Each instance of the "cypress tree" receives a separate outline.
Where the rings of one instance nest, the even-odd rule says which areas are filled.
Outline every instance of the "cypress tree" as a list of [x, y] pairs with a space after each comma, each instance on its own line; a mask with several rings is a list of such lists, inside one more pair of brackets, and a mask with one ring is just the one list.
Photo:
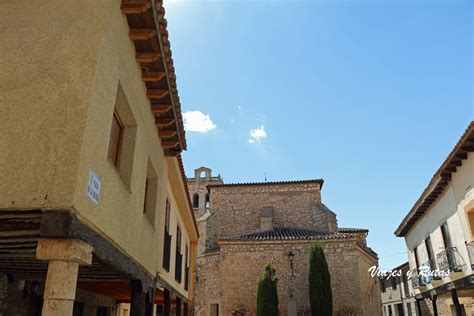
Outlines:
[[309, 291], [311, 311], [313, 316], [332, 316], [333, 307], [332, 302], [332, 297], [331, 282], [328, 267], [323, 250], [319, 244], [317, 244], [311, 247], [309, 259]]
[[259, 281], [258, 287], [257, 304], [257, 316], [278, 316], [278, 308], [277, 281], [275, 277], [275, 269], [269, 264], [265, 269], [264, 275]]

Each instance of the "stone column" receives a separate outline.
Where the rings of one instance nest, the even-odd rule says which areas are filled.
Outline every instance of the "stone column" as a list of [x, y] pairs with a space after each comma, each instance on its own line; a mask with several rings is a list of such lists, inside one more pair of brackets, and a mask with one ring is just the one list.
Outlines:
[[44, 293], [44, 300], [42, 312], [42, 316], [63, 316], [72, 315], [76, 289], [79, 265], [91, 265], [92, 261], [92, 247], [84, 242], [78, 240], [64, 239], [47, 239], [39, 238], [36, 253], [37, 260], [49, 261]]

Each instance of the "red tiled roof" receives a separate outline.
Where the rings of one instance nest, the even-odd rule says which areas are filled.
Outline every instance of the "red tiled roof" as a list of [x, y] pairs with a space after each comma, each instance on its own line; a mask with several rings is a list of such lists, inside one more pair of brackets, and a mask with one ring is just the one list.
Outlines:
[[236, 183], [231, 183], [213, 184], [209, 184], [208, 187], [211, 188], [220, 187], [241, 186], [255, 186], [276, 185], [280, 185], [297, 184], [314, 183], [318, 183], [322, 186], [325, 180], [321, 179], [309, 179], [308, 180], [304, 180], [282, 181], [262, 182], [258, 182]]
[[223, 238], [220, 240], [227, 241], [254, 241], [277, 240], [319, 240], [342, 239], [351, 239], [356, 238], [356, 235], [348, 233], [334, 232], [324, 232], [312, 230], [297, 228], [276, 228], [269, 231], [259, 232], [243, 235]]
[[151, 104], [151, 110], [155, 117], [155, 123], [161, 140], [161, 144], [167, 156], [175, 156], [187, 148], [180, 101], [176, 83], [176, 76], [173, 61], [170, 42], [168, 38], [167, 21], [164, 16], [163, 0], [122, 0], [121, 9], [126, 16], [130, 31], [129, 37], [133, 41], [136, 52], [136, 60], [142, 70], [142, 79], [147, 89], [147, 95]]
[[370, 231], [368, 229], [358, 228], [338, 228], [338, 231], [342, 233], [346, 233], [359, 232], [366, 232], [366, 233]]

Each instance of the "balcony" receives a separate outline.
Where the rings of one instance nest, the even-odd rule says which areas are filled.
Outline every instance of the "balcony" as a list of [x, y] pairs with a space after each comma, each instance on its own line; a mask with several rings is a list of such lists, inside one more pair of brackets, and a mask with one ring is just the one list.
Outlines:
[[474, 271], [474, 241], [470, 241], [472, 242], [466, 242], [466, 245], [469, 258], [469, 262], [471, 266], [471, 270], [472, 268]]
[[450, 247], [452, 248], [447, 248], [441, 252], [437, 254], [436, 259], [438, 269], [442, 272], [449, 274], [457, 272], [462, 272], [464, 265], [465, 267], [464, 261], [458, 251], [456, 247]]
[[421, 287], [420, 286], [420, 277], [417, 269], [413, 269], [408, 272], [409, 277], [409, 280], [411, 280], [412, 286], [413, 289]]

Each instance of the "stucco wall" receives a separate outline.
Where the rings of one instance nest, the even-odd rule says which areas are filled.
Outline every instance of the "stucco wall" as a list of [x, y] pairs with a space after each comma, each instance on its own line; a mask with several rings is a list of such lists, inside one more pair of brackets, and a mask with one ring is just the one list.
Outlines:
[[104, 34], [110, 3], [91, 0], [77, 1], [3, 1], [0, 5], [0, 40], [2, 44], [0, 56], [0, 114], [2, 121], [0, 128], [0, 171], [2, 179], [0, 183], [0, 208], [64, 208], [72, 206], [84, 129], [91, 100], [91, 92], [98, 62], [98, 51], [104, 40]]
[[[5, 121], [0, 127], [0, 175], [0, 208], [68, 209], [133, 259], [154, 277], [161, 266], [165, 198], [169, 197], [172, 203], [172, 230], [179, 221], [184, 240], [188, 240], [194, 225], [188, 209], [187, 196], [176, 159], [164, 157], [139, 65], [136, 60], [133, 42], [129, 38], [129, 30], [125, 15], [120, 10], [121, 0], [91, 1], [67, 1], [3, 1], [0, 6], [0, 34], [4, 48], [0, 52], [0, 114]], [[133, 123], [133, 137], [124, 140], [134, 149], [126, 152], [129, 157], [126, 173], [119, 170], [107, 157], [112, 118], [115, 107], [126, 109], [127, 120]], [[149, 164], [158, 177], [155, 217], [143, 213], [145, 181]], [[100, 202], [96, 205], [86, 194], [91, 169], [101, 181]], [[173, 245], [171, 272], [170, 284], [174, 282], [174, 249]]]

